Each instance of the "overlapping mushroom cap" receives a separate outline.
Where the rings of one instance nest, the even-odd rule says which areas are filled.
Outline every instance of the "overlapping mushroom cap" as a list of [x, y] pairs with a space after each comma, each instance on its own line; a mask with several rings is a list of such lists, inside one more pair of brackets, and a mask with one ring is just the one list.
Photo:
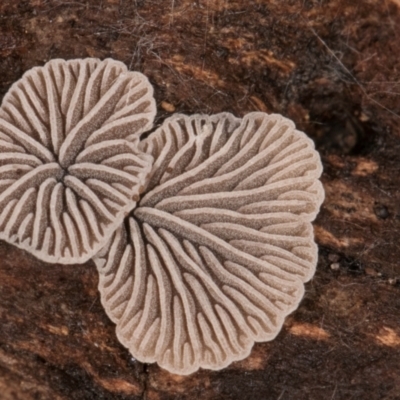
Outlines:
[[84, 59], [70, 61], [52, 60], [43, 67], [33, 68], [14, 84], [4, 98], [0, 111], [0, 238], [28, 251], [44, 261], [69, 264], [83, 262], [90, 258], [103, 246], [126, 215], [135, 205], [144, 186], [151, 167], [152, 157], [137, 150], [139, 135], [151, 127], [156, 110], [152, 87], [144, 75], [128, 71], [125, 65], [113, 60]]
[[322, 171], [321, 163], [312, 141], [295, 129], [292, 122], [278, 115], [251, 113], [241, 120], [229, 114], [184, 116], [174, 115], [140, 144], [140, 148], [155, 159], [147, 189], [138, 205], [112, 237], [108, 244], [94, 259], [100, 275], [99, 289], [106, 312], [115, 323], [119, 340], [142, 362], [155, 362], [172, 373], [189, 374], [200, 368], [219, 369], [248, 355], [255, 341], [272, 340], [280, 330], [285, 316], [296, 308], [304, 292], [303, 284], [313, 276], [317, 259], [317, 248], [314, 242], [311, 222], [315, 217], [324, 197], [323, 188], [318, 179]]

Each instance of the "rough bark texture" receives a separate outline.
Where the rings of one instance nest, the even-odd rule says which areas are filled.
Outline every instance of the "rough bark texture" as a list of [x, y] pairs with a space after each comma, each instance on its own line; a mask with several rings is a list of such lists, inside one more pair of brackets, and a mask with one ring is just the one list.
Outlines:
[[74, 266], [46, 265], [12, 246], [0, 241], [0, 399], [148, 399], [268, 399], [400, 399], [400, 0], [258, 0], [94, 0], [82, 1], [40, 0], [2, 0], [0, 4], [0, 96], [27, 70], [52, 58], [112, 57], [147, 75], [154, 86], [159, 110], [157, 124], [174, 111], [188, 113], [229, 111], [239, 116], [254, 110], [280, 113], [293, 119], [297, 125], [314, 139], [323, 158], [326, 199], [315, 225], [316, 239], [320, 247], [320, 259], [315, 277], [306, 287], [307, 291], [299, 309], [288, 318], [282, 331], [274, 342], [257, 344], [249, 358], [218, 372], [200, 371], [188, 377], [173, 376], [154, 365], [144, 365], [134, 360], [117, 340], [113, 326], [101, 307], [97, 290], [98, 277], [93, 263]]

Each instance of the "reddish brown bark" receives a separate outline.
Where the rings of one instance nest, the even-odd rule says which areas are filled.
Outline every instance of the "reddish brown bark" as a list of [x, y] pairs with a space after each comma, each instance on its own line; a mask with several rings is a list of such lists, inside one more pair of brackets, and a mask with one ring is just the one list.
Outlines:
[[400, 392], [400, 3], [396, 0], [350, 2], [346, 0], [262, 0], [258, 1], [228, 0], [94, 0], [82, 1], [40, 0], [3, 0], [0, 5], [0, 96], [29, 68], [43, 64], [51, 58], [112, 57], [146, 74], [154, 85], [159, 110], [157, 124], [172, 112], [209, 113], [229, 111], [239, 116], [254, 110], [280, 113], [291, 118], [315, 140], [323, 158], [326, 199], [315, 225], [316, 237], [320, 247], [320, 259], [315, 277], [306, 287], [307, 291], [299, 309], [289, 317], [281, 333], [273, 342], [257, 344], [249, 358], [218, 372], [201, 371], [185, 378], [170, 374], [155, 365], [144, 365], [134, 360], [118, 341], [99, 301], [96, 270], [91, 262], [78, 266], [46, 265], [12, 246], [0, 241], [0, 399], [267, 399], [399, 399]]

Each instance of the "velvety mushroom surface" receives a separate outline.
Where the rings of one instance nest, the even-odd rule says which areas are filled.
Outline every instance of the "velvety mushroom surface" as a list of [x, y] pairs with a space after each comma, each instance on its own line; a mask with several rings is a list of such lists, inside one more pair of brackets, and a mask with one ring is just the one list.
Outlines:
[[14, 84], [4, 98], [0, 111], [0, 238], [28, 251], [44, 261], [69, 264], [83, 262], [92, 257], [107, 241], [116, 228], [135, 205], [144, 186], [151, 167], [152, 157], [136, 150], [140, 134], [151, 127], [156, 110], [152, 87], [144, 75], [128, 71], [125, 65], [113, 60], [84, 59], [70, 61], [52, 60], [43, 67], [33, 68]]
[[287, 314], [296, 309], [304, 293], [304, 283], [313, 276], [317, 259], [317, 248], [314, 242], [311, 222], [315, 217], [324, 198], [323, 187], [318, 179], [322, 171], [320, 159], [311, 140], [303, 133], [296, 130], [292, 122], [279, 115], [251, 113], [241, 120], [225, 113], [212, 116], [195, 115], [190, 117], [178, 114], [172, 117], [140, 144], [140, 148], [155, 159], [148, 186], [138, 205], [112, 237], [108, 244], [94, 259], [100, 275], [99, 288], [103, 304], [109, 317], [115, 322], [118, 338], [141, 362], [156, 362], [162, 367], [174, 373], [189, 374], [200, 368], [219, 369], [248, 355], [255, 341], [269, 341], [277, 335]]

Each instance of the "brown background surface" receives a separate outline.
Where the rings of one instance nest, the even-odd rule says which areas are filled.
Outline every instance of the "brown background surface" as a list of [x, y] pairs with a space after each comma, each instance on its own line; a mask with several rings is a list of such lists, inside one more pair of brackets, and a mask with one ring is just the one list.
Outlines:
[[172, 375], [155, 365], [144, 365], [138, 362], [120, 345], [100, 303], [97, 288], [98, 277], [93, 263], [75, 266], [45, 265], [13, 246], [0, 241], [0, 399], [78, 399], [140, 399], [153, 400], [176, 399], [290, 400], [315, 399], [400, 399], [400, 0], [256, 0], [0, 0], [0, 97], [27, 70], [52, 58], [112, 57], [147, 75], [154, 86], [158, 107], [157, 125], [173, 112], [199, 113], [234, 112], [238, 117], [255, 110], [283, 113], [314, 139], [323, 159], [326, 200], [314, 225], [320, 254], [316, 275], [306, 286], [306, 294], [299, 308], [287, 320], [280, 334], [273, 342], [256, 344], [249, 358], [220, 371], [200, 371], [188, 377]]

